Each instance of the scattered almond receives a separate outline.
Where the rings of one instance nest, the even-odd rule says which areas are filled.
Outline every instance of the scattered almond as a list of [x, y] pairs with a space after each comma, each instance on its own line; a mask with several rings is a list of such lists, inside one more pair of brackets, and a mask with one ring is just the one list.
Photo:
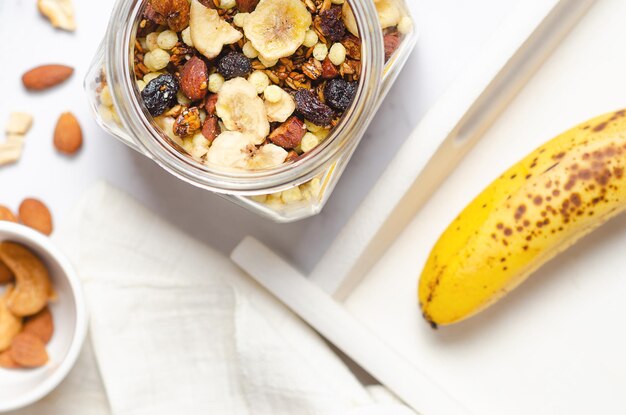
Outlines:
[[74, 69], [68, 66], [57, 64], [51, 64], [47, 65], [43, 65], [32, 69], [26, 72], [22, 77], [22, 81], [25, 88], [29, 90], [38, 91], [44, 90], [57, 85], [68, 79], [73, 73]]
[[44, 234], [49, 235], [52, 233], [53, 225], [52, 217], [50, 211], [44, 203], [34, 198], [27, 198], [20, 204], [18, 212], [20, 221], [25, 225], [37, 230]]
[[304, 122], [295, 116], [293, 116], [278, 127], [269, 135], [268, 139], [273, 143], [283, 148], [290, 149], [297, 147], [305, 134], [307, 130]]
[[13, 339], [9, 353], [10, 357], [19, 365], [24, 367], [31, 368], [40, 367], [44, 365], [48, 362], [48, 356], [44, 342], [33, 334], [22, 332]]
[[206, 63], [201, 59], [197, 57], [192, 57], [184, 66], [181, 72], [180, 81], [180, 87], [185, 96], [191, 100], [194, 101], [202, 99], [206, 96], [208, 89], [208, 77], [209, 77]]
[[23, 332], [33, 334], [45, 343], [49, 342], [54, 332], [54, 324], [51, 312], [48, 307], [47, 307], [38, 313], [25, 319], [23, 327]]
[[69, 112], [65, 112], [59, 118], [54, 133], [54, 137], [53, 139], [54, 145], [59, 152], [70, 155], [74, 154], [81, 148], [83, 140], [81, 127], [75, 116]]
[[14, 361], [10, 354], [10, 349], [7, 350], [2, 352], [0, 352], [0, 366], [1, 368], [10, 369], [18, 369], [22, 367], [18, 363]]
[[211, 95], [207, 96], [205, 105], [205, 109], [208, 115], [215, 115], [216, 111], [216, 106], [218, 98], [218, 94], [209, 94]]
[[49, 19], [53, 27], [69, 31], [74, 31], [76, 27], [72, 2], [71, 0], [38, 0], [37, 5], [40, 12]]
[[9, 208], [5, 206], [1, 205], [0, 206], [0, 220], [5, 221], [15, 222], [17, 223], [18, 222], [17, 218]]

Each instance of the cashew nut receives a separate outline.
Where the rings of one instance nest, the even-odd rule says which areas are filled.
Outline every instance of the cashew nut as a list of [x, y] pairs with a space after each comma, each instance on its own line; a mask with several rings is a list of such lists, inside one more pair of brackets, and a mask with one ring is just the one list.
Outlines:
[[1, 352], [9, 348], [13, 339], [22, 329], [22, 319], [13, 315], [9, 310], [7, 306], [6, 301], [13, 291], [12, 287], [11, 286], [0, 300], [0, 352]]
[[4, 262], [13, 273], [15, 278], [15, 287], [6, 299], [7, 306], [10, 312], [16, 316], [21, 317], [32, 315], [37, 313], [43, 309], [47, 304], [52, 288], [48, 272], [44, 264], [30, 251], [24, 247], [18, 244], [10, 242], [2, 242], [0, 245], [0, 260]]

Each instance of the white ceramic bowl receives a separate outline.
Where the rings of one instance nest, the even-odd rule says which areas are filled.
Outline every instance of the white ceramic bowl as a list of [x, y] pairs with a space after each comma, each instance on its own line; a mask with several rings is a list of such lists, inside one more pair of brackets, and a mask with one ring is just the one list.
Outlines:
[[58, 300], [50, 305], [55, 325], [55, 331], [53, 337], [46, 347], [50, 358], [48, 364], [41, 368], [24, 370], [8, 370], [0, 368], [0, 413], [20, 408], [38, 401], [56, 388], [69, 372], [75, 363], [84, 341], [87, 329], [87, 313], [79, 278], [69, 261], [54, 244], [52, 240], [38, 232], [24, 226], [0, 220], [0, 241], [11, 241], [19, 243], [29, 248], [42, 259], [48, 268], [55, 290], [58, 294]]

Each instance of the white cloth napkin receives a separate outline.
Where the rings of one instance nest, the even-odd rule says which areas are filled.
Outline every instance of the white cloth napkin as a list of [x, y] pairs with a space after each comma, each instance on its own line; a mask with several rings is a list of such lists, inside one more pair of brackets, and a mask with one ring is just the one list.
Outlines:
[[127, 196], [105, 184], [99, 184], [85, 196], [55, 238], [73, 261], [81, 276], [91, 315], [91, 340], [87, 343], [79, 362], [65, 382], [47, 398], [18, 414], [109, 415], [163, 415], [180, 414], [259, 415], [412, 414], [407, 408], [391, 400], [382, 403], [364, 388], [317, 334], [248, 277], [223, 255], [182, 233]]

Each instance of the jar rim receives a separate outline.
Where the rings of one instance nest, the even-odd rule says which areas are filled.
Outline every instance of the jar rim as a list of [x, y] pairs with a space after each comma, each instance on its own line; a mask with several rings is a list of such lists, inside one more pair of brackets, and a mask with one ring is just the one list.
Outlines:
[[136, 144], [162, 167], [172, 174], [192, 184], [218, 193], [248, 195], [276, 192], [305, 182], [327, 170], [331, 164], [344, 155], [349, 156], [359, 141], [376, 109], [384, 70], [384, 46], [374, 2], [366, 0], [351, 0], [350, 4], [359, 28], [368, 28], [360, 31], [362, 68], [356, 95], [349, 109], [344, 113], [337, 126], [332, 129], [330, 136], [299, 160], [270, 169], [249, 171], [217, 169], [199, 162], [173, 146], [170, 139], [159, 129], [139, 101], [134, 76], [132, 59], [136, 30], [143, 4], [146, 0], [117, 0], [108, 27], [106, 38], [105, 63], [108, 82], [112, 84], [112, 97], [120, 119], [125, 128], [136, 140]]

